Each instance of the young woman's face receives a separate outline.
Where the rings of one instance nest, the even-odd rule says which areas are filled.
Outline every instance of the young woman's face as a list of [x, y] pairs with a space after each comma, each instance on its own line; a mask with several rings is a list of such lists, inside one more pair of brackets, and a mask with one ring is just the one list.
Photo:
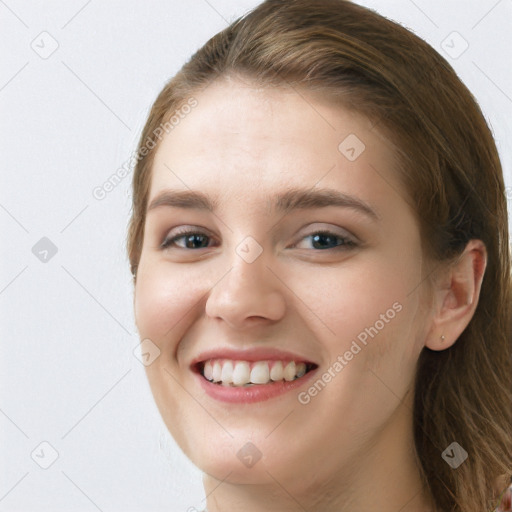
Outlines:
[[412, 394], [415, 366], [431, 321], [423, 299], [425, 269], [422, 260], [419, 227], [397, 177], [393, 148], [364, 118], [304, 92], [274, 88], [258, 89], [238, 81], [215, 83], [196, 96], [197, 104], [163, 140], [155, 155], [143, 246], [135, 288], [135, 314], [140, 336], [147, 349], [156, 345], [161, 352], [149, 350], [147, 376], [161, 415], [180, 447], [199, 468], [221, 480], [256, 483], [278, 481], [288, 490], [316, 485], [338, 474], [347, 483], [359, 467], [410, 451]]

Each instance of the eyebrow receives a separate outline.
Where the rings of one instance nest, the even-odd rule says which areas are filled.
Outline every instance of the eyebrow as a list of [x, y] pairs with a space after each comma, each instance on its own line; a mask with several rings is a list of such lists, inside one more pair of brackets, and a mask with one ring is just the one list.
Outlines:
[[[322, 208], [331, 206], [349, 208], [360, 212], [377, 221], [380, 217], [371, 206], [357, 197], [342, 193], [333, 189], [304, 189], [294, 188], [270, 197], [267, 201], [267, 207], [270, 211], [274, 210], [279, 213], [286, 214], [294, 210], [305, 209]], [[218, 202], [206, 194], [196, 191], [187, 191], [165, 190], [156, 196], [149, 204], [147, 212], [163, 206], [172, 207], [203, 210], [214, 212], [218, 209]]]

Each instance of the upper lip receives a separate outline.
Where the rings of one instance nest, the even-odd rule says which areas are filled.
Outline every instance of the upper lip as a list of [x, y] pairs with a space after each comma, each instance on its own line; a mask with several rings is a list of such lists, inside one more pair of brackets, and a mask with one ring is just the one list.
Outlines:
[[319, 365], [308, 358], [292, 352], [266, 347], [258, 347], [243, 350], [230, 348], [217, 348], [208, 350], [201, 353], [193, 359], [190, 366], [192, 368], [211, 359], [226, 359], [251, 362], [268, 360], [291, 361], [308, 363], [317, 366]]

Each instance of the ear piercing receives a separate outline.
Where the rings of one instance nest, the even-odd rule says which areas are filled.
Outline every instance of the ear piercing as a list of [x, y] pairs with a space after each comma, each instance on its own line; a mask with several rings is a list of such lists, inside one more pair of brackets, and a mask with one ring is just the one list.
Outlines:
[[443, 335], [440, 336], [441, 342], [444, 342], [445, 340], [445, 336]]

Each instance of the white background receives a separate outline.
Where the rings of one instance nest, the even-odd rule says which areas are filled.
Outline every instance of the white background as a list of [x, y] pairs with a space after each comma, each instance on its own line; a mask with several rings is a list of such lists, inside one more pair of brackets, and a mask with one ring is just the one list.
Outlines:
[[[101, 201], [91, 191], [105, 182], [132, 154], [151, 104], [162, 87], [192, 53], [229, 22], [257, 4], [256, 0], [194, 0], [180, 1], [92, 0], [44, 1], [0, 0], [0, 106], [1, 146], [0, 227], [1, 231], [0, 300], [1, 352], [0, 361], [0, 511], [184, 511], [204, 508], [201, 476], [171, 440], [154, 404], [142, 365], [132, 352], [139, 345], [132, 313], [132, 284], [124, 249], [130, 204], [131, 173]], [[512, 29], [512, 2], [508, 0], [369, 0], [360, 2], [409, 27], [446, 57], [479, 101], [496, 137], [508, 184], [512, 184]], [[469, 48], [455, 60], [445, 53], [441, 43], [455, 30], [469, 43]], [[31, 249], [42, 237], [50, 238], [58, 252], [46, 262], [40, 262]], [[52, 450], [45, 441], [59, 454], [49, 469], [42, 469], [31, 456], [42, 464], [50, 462]], [[46, 59], [39, 55], [58, 43], [58, 49]], [[463, 40], [452, 40], [456, 51]]]

